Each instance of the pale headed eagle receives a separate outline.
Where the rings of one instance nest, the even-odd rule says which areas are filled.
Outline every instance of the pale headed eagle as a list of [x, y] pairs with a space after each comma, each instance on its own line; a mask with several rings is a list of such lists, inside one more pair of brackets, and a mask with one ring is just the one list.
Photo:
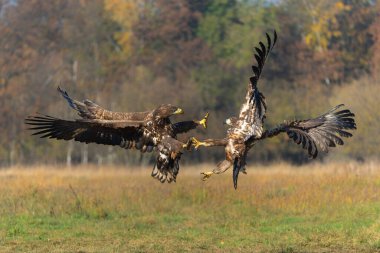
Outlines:
[[212, 171], [202, 173], [204, 181], [213, 174], [219, 174], [224, 172], [233, 166], [233, 183], [236, 190], [239, 172], [245, 173], [246, 159], [248, 151], [253, 147], [256, 142], [264, 139], [273, 137], [281, 133], [286, 133], [297, 144], [301, 145], [308, 153], [311, 158], [316, 158], [319, 151], [328, 152], [328, 148], [344, 144], [341, 137], [350, 137], [353, 135], [345, 130], [356, 130], [355, 115], [349, 110], [338, 110], [344, 105], [338, 105], [322, 115], [312, 119], [304, 120], [287, 121], [275, 128], [270, 130], [263, 130], [263, 124], [267, 107], [266, 108], [265, 98], [261, 92], [257, 89], [257, 84], [263, 69], [266, 60], [270, 52], [273, 48], [277, 40], [277, 35], [274, 30], [273, 39], [273, 44], [271, 37], [266, 33], [267, 45], [259, 41], [259, 47], [255, 47], [256, 52], [254, 56], [258, 65], [252, 67], [253, 75], [250, 79], [246, 96], [238, 117], [234, 117], [227, 119], [225, 123], [229, 126], [226, 137], [222, 139], [208, 139], [201, 142], [192, 137], [193, 145], [197, 148], [200, 146], [225, 146], [225, 160], [217, 164], [217, 168]]
[[113, 112], [103, 108], [89, 100], [85, 100], [82, 102], [72, 99], [67, 92], [58, 87], [58, 91], [67, 101], [71, 108], [75, 109], [81, 118], [74, 120], [65, 120], [45, 115], [29, 116], [25, 121], [25, 123], [32, 126], [28, 129], [36, 131], [32, 135], [40, 135], [41, 138], [52, 138], [60, 140], [74, 140], [80, 142], [119, 146], [126, 149], [139, 149], [142, 153], [155, 151], [159, 152], [151, 176], [161, 181], [162, 183], [176, 181], [176, 177], [179, 171], [179, 162], [182, 152], [190, 146], [190, 142], [184, 143], [177, 140], [177, 134], [184, 133], [193, 129], [200, 125], [206, 128], [208, 113], [201, 121], [184, 121], [172, 124], [170, 120], [171, 116], [184, 113], [182, 109], [176, 106], [169, 104], [164, 104], [159, 106], [154, 110], [142, 112]]

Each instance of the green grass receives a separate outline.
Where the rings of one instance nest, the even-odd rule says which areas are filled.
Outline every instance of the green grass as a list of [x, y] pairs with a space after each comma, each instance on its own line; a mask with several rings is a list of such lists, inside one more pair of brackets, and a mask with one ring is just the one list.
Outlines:
[[149, 171], [137, 172], [118, 170], [34, 170], [10, 170], [0, 174], [0, 251], [8, 252], [203, 252], [380, 252], [380, 173], [374, 172], [368, 173], [347, 172], [342, 164], [342, 170], [307, 168], [303, 171], [286, 168], [263, 170], [249, 170], [249, 176], [240, 176], [238, 191], [233, 190], [230, 174], [212, 177], [205, 183], [201, 181], [197, 171], [182, 171], [176, 184], [164, 185], [149, 178]]

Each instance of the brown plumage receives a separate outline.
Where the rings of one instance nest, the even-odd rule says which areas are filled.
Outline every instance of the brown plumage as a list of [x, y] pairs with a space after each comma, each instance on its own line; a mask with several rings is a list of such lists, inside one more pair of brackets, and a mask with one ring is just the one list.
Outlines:
[[67, 101], [72, 108], [76, 110], [81, 118], [74, 120], [65, 120], [45, 115], [29, 116], [24, 122], [32, 127], [28, 128], [35, 131], [32, 135], [38, 135], [42, 138], [52, 138], [60, 140], [74, 140], [80, 142], [119, 146], [126, 149], [137, 149], [143, 153], [155, 150], [158, 152], [156, 163], [152, 172], [152, 176], [158, 179], [162, 182], [170, 182], [175, 181], [179, 170], [179, 161], [185, 145], [176, 139], [177, 134], [183, 133], [193, 129], [202, 123], [198, 121], [185, 121], [172, 124], [169, 118], [170, 116], [183, 113], [183, 110], [175, 106], [168, 104], [161, 105], [154, 110], [143, 112], [114, 112], [107, 110], [88, 100], [81, 102], [73, 99], [64, 91], [58, 87], [58, 91]]
[[277, 35], [274, 31], [273, 40], [267, 33], [267, 46], [260, 42], [259, 47], [255, 47], [256, 52], [254, 56], [258, 65], [252, 66], [253, 75], [250, 79], [246, 96], [238, 117], [231, 117], [225, 121], [229, 126], [225, 139], [208, 139], [201, 142], [193, 138], [193, 143], [196, 148], [201, 145], [206, 146], [224, 146], [226, 157], [224, 161], [218, 163], [217, 168], [209, 172], [204, 172], [204, 180], [214, 174], [219, 174], [224, 172], [233, 166], [233, 183], [236, 190], [237, 187], [238, 176], [240, 172], [245, 173], [246, 157], [248, 152], [254, 145], [257, 141], [273, 137], [281, 133], [287, 133], [289, 137], [306, 150], [311, 158], [317, 158], [319, 151], [328, 152], [328, 148], [343, 144], [341, 137], [350, 137], [353, 135], [346, 131], [356, 129], [354, 114], [348, 110], [337, 110], [344, 105], [338, 105], [326, 113], [318, 117], [312, 119], [297, 121], [289, 121], [271, 130], [263, 131], [263, 125], [267, 108], [263, 94], [257, 89], [257, 84], [262, 72], [267, 57], [277, 41]]

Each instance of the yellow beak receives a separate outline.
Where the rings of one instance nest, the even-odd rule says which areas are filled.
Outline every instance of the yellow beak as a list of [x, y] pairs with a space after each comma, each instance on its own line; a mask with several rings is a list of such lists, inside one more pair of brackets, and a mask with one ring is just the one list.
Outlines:
[[185, 112], [180, 108], [179, 108], [172, 114], [182, 114]]

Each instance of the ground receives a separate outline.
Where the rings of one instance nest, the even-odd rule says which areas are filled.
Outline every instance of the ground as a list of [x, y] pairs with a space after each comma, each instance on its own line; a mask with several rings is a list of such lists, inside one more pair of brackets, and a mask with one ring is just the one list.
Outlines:
[[293, 167], [289, 165], [255, 166], [247, 167], [248, 175], [240, 175], [238, 189], [234, 191], [231, 173], [213, 176], [206, 182], [202, 182], [199, 172], [210, 169], [214, 165], [204, 165], [191, 168], [183, 165], [176, 184], [162, 184], [150, 177], [150, 169], [127, 170], [123, 168], [76, 167], [69, 169], [53, 167], [27, 168], [13, 168], [0, 171], [0, 252], [282, 252], [380, 252], [380, 166], [375, 163], [358, 164], [354, 163], [316, 164], [303, 167]]

